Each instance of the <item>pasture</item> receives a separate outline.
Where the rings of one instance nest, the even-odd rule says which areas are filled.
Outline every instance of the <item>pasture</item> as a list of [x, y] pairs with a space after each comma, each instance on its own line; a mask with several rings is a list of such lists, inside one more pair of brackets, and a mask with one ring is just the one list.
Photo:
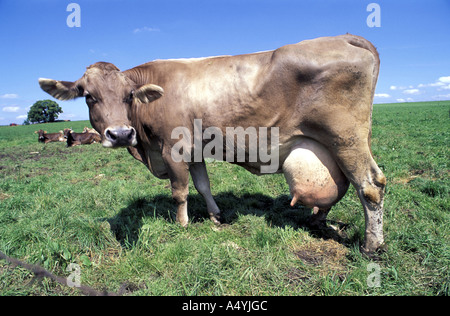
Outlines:
[[[352, 187], [328, 215], [329, 222], [337, 231], [310, 231], [304, 224], [311, 210], [301, 207], [289, 208], [289, 190], [283, 175], [255, 176], [241, 168], [224, 162], [208, 162], [207, 166], [216, 202], [222, 211], [222, 225], [217, 227], [207, 217], [205, 201], [196, 191], [191, 180], [189, 202], [190, 225], [183, 229], [175, 221], [175, 205], [171, 198], [169, 181], [157, 179], [124, 149], [105, 149], [97, 144], [66, 148], [65, 143], [40, 144], [34, 131], [41, 128], [53, 133], [69, 126], [79, 133], [89, 122], [71, 122], [0, 128], [0, 251], [25, 262], [39, 265], [57, 275], [67, 277], [70, 273], [66, 269], [73, 262], [81, 267], [81, 283], [96, 289], [131, 295], [428, 295], [450, 295], [450, 215], [449, 149], [450, 145], [450, 101], [374, 105], [372, 148], [376, 160], [388, 179], [385, 202], [384, 227], [387, 250], [376, 259], [370, 259], [359, 252], [364, 234], [364, 216], [362, 207]], [[0, 260], [0, 295], [79, 295], [78, 289], [60, 285], [49, 279], [34, 281], [33, 273]]]

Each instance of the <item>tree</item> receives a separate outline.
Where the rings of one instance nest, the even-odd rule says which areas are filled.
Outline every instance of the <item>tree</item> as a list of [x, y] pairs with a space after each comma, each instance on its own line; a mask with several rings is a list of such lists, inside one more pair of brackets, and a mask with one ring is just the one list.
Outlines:
[[31, 107], [29, 111], [27, 120], [32, 123], [41, 123], [53, 122], [57, 119], [59, 114], [63, 112], [62, 108], [54, 101], [50, 100], [41, 100], [34, 103]]

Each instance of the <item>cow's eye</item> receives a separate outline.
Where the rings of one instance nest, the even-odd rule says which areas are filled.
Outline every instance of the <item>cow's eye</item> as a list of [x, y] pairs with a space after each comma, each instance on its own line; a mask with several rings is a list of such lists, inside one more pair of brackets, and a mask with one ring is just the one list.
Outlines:
[[97, 101], [92, 95], [88, 94], [84, 97], [86, 97], [86, 103], [89, 105], [95, 105], [93, 104], [97, 103]]
[[133, 100], [134, 92], [132, 91], [124, 98], [124, 102], [128, 104], [131, 104]]

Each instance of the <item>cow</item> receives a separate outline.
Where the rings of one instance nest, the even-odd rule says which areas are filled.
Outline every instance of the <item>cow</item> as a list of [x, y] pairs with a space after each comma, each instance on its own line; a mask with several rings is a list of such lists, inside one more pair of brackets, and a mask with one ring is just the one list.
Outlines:
[[76, 133], [74, 132], [70, 129], [64, 129], [64, 138], [66, 139], [67, 143], [67, 147], [70, 147], [80, 145], [96, 143], [100, 143], [101, 141], [101, 136], [97, 133]]
[[81, 132], [84, 133], [93, 133], [99, 135], [100, 135], [96, 130], [92, 128], [84, 127], [83, 131]]
[[38, 134], [38, 142], [41, 142], [46, 144], [52, 142], [64, 142], [65, 140], [62, 131], [61, 131], [57, 133], [48, 133], [45, 131], [41, 129], [37, 131], [34, 132], [37, 134]]
[[[111, 63], [99, 62], [89, 66], [81, 78], [73, 82], [40, 78], [39, 83], [41, 88], [57, 99], [66, 100], [84, 97], [88, 107], [91, 125], [102, 135], [102, 145], [107, 148], [126, 147], [131, 155], [144, 164], [156, 177], [170, 179], [173, 198], [177, 205], [176, 219], [183, 227], [188, 224], [187, 202], [190, 173], [197, 191], [204, 197], [210, 218], [216, 223], [220, 224], [220, 211], [212, 196], [204, 158], [222, 156], [223, 160], [238, 164], [255, 174], [284, 173], [293, 198], [291, 204], [299, 202], [314, 208], [312, 219], [323, 221], [332, 206], [341, 199], [350, 183], [354, 186], [364, 209], [365, 219], [365, 240], [360, 249], [366, 253], [373, 253], [384, 246], [383, 225], [383, 207], [386, 178], [374, 160], [371, 149], [371, 134], [373, 99], [379, 71], [380, 60], [376, 48], [367, 40], [356, 35], [347, 34], [334, 37], [323, 37], [284, 46], [275, 50], [241, 55], [186, 59], [156, 60], [122, 71]], [[260, 148], [266, 148], [265, 155], [252, 155], [252, 145], [256, 142]], [[238, 129], [245, 132], [244, 141], [234, 140]], [[236, 156], [238, 152], [244, 153], [244, 160]], [[219, 147], [221, 137], [226, 146]]]

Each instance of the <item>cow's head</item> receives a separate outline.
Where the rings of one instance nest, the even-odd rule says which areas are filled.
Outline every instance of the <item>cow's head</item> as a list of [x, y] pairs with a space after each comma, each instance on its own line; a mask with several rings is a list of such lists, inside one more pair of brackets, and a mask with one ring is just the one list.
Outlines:
[[38, 134], [38, 141], [43, 142], [44, 142], [45, 139], [44, 134], [47, 132], [41, 129], [37, 131], [34, 132], [37, 134]]
[[54, 97], [61, 100], [68, 100], [80, 97], [85, 97], [89, 110], [90, 121], [92, 125], [102, 136], [102, 145], [105, 147], [112, 147], [133, 146], [137, 145], [136, 131], [131, 122], [131, 107], [139, 103], [149, 103], [159, 98], [163, 95], [163, 89], [157, 85], [149, 84], [139, 86], [121, 72], [117, 67], [110, 63], [99, 62], [88, 67], [82, 78], [74, 82], [63, 81], [59, 81], [51, 79], [39, 79], [39, 83], [42, 89]]
[[70, 128], [67, 128], [63, 130], [63, 135], [64, 139], [67, 139], [69, 134], [70, 133], [74, 131]]

